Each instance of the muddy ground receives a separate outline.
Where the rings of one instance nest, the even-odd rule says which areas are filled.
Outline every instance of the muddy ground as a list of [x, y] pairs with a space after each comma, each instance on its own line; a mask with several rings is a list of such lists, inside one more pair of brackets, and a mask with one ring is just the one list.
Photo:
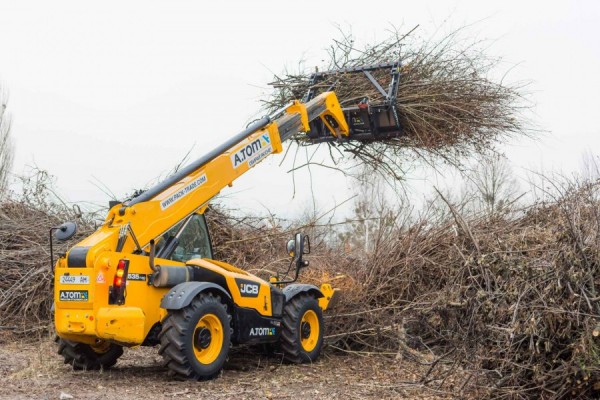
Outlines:
[[[26, 341], [0, 337], [0, 398], [5, 399], [145, 399], [199, 398], [206, 399], [373, 399], [443, 399], [452, 397], [447, 392], [439, 390], [436, 383], [425, 385], [418, 382], [430, 367], [409, 360], [392, 357], [352, 354], [340, 354], [331, 350], [326, 350], [320, 360], [314, 364], [296, 365], [282, 364], [279, 359], [259, 354], [247, 349], [233, 351], [225, 368], [218, 379], [206, 382], [177, 381], [168, 375], [168, 371], [163, 367], [156, 348], [127, 349], [115, 367], [108, 371], [73, 371], [55, 352], [56, 346], [50, 338], [44, 338], [38, 341]], [[454, 386], [447, 379], [444, 383], [445, 391]]]

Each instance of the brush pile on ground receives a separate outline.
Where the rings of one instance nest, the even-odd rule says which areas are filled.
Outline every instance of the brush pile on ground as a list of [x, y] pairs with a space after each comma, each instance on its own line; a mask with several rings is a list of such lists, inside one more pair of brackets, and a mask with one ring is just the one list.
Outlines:
[[[331, 151], [331, 157], [338, 162], [343, 151], [350, 153], [361, 163], [397, 176], [400, 162], [410, 156], [424, 158], [436, 157], [457, 164], [467, 155], [485, 153], [496, 143], [516, 134], [523, 134], [526, 130], [520, 117], [523, 104], [520, 85], [509, 85], [499, 79], [495, 81], [490, 74], [499, 63], [482, 52], [480, 43], [468, 45], [458, 37], [462, 34], [459, 30], [438, 40], [429, 41], [417, 40], [411, 36], [414, 30], [406, 34], [398, 33], [383, 41], [358, 49], [352, 36], [345, 36], [340, 40], [334, 40], [320, 70], [329, 71], [394, 62], [398, 62], [401, 70], [396, 103], [403, 136], [376, 142], [346, 142], [329, 144], [341, 152]], [[355, 106], [366, 99], [372, 105], [381, 104], [383, 97], [364, 74], [335, 73], [311, 86], [311, 75], [314, 70], [299, 72], [288, 72], [276, 76], [271, 84], [274, 89], [272, 97], [265, 103], [268, 110], [275, 110], [295, 99], [301, 99], [310, 87], [317, 93], [335, 90], [342, 107]], [[390, 68], [374, 72], [374, 76], [386, 91], [391, 78]], [[305, 144], [303, 135], [295, 139], [301, 144]]]
[[[314, 226], [301, 228], [312, 235], [311, 267], [302, 271], [301, 280], [320, 283], [324, 280], [343, 290], [340, 303], [326, 314], [327, 340], [330, 346], [343, 351], [394, 354], [432, 365], [427, 374], [415, 383], [429, 385], [461, 396], [473, 392], [486, 397], [530, 397], [561, 398], [590, 395], [600, 386], [600, 183], [567, 184], [553, 201], [533, 205], [527, 209], [484, 216], [429, 217], [376, 238], [376, 248], [369, 253], [343, 245], [339, 248], [329, 248], [319, 240], [320, 234], [332, 228]], [[48, 246], [48, 227], [75, 217], [71, 208], [44, 203], [43, 197], [28, 196], [29, 202], [5, 200], [0, 209], [0, 327], [22, 333], [47, 330], [51, 325], [52, 288]], [[289, 260], [285, 254], [284, 243], [295, 230], [257, 218], [235, 218], [217, 207], [207, 212], [216, 249], [216, 256], [265, 277], [277, 271], [285, 271]], [[448, 368], [449, 363], [470, 371], [469, 380], [457, 383], [447, 375], [456, 368]], [[94, 224], [83, 218], [79, 238], [88, 233]], [[46, 204], [45, 211], [38, 204]]]
[[32, 210], [22, 203], [6, 202], [0, 206], [0, 282], [0, 326], [4, 329], [16, 330], [23, 332], [47, 329], [50, 316], [49, 311], [52, 303], [50, 258], [46, 243], [48, 242], [48, 230], [50, 226], [54, 226], [59, 222], [56, 217], [38, 210]]
[[285, 241], [294, 235], [285, 231], [280, 224], [284, 221], [266, 220], [260, 217], [244, 216], [236, 216], [232, 210], [228, 210], [217, 204], [210, 206], [205, 214], [206, 215], [214, 251], [213, 257], [218, 260], [222, 260], [233, 265], [248, 269], [252, 273], [267, 279], [282, 267], [282, 261], [289, 261], [289, 257], [285, 257]]
[[[431, 362], [432, 368], [418, 383], [433, 385], [463, 397], [463, 390], [476, 391], [478, 396], [500, 398], [563, 398], [597, 396], [600, 382], [600, 182], [565, 186], [562, 194], [550, 203], [537, 204], [519, 212], [481, 217], [463, 217], [457, 214], [445, 221], [425, 220], [381, 240], [373, 253], [366, 256], [332, 257], [330, 269], [344, 270], [352, 279], [343, 301], [328, 322], [333, 346], [349, 351], [397, 352], [401, 356], [415, 356], [408, 347], [435, 352], [431, 359], [416, 358], [419, 362]], [[453, 388], [445, 384], [448, 375], [436, 370], [435, 365], [453, 363], [473, 372], [468, 380]]]
[[[52, 291], [52, 273], [49, 246], [49, 229], [59, 225], [65, 221], [75, 219], [76, 214], [72, 209], [59, 205], [51, 205], [39, 197], [31, 197], [28, 201], [20, 200], [5, 200], [0, 205], [0, 311], [0, 329], [13, 331], [18, 333], [43, 332], [48, 329], [51, 318], [50, 310], [53, 302]], [[87, 218], [79, 218], [79, 231], [74, 240], [80, 240], [92, 231], [92, 222]], [[65, 245], [56, 245], [55, 256], [68, 250]]]
[[[459, 215], [451, 204], [449, 217], [430, 215], [415, 223], [377, 236], [375, 249], [368, 253], [342, 244], [339, 249], [316, 244], [310, 257], [312, 267], [302, 271], [301, 280], [317, 284], [328, 281], [343, 291], [340, 303], [326, 314], [327, 340], [331, 347], [347, 352], [391, 354], [431, 365], [428, 373], [413, 382], [460, 396], [472, 395], [497, 398], [563, 398], [595, 396], [600, 389], [600, 183], [566, 182], [551, 201], [537, 203], [529, 207], [482, 216]], [[242, 264], [256, 272], [271, 272], [276, 260], [278, 269], [285, 265], [284, 242], [293, 230], [241, 222], [220, 211], [214, 221], [229, 234], [220, 233], [220, 244], [228, 250], [221, 254], [232, 261], [252, 256], [251, 264]], [[319, 243], [320, 234], [331, 229], [308, 225], [301, 229], [310, 233], [314, 243]], [[467, 380], [456, 382], [451, 375], [459, 367], [469, 372]]]

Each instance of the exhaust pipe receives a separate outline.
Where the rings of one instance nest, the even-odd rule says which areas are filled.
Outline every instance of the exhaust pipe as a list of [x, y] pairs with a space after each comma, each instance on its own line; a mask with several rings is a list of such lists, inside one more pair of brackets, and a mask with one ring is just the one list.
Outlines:
[[188, 282], [193, 280], [193, 268], [189, 266], [156, 266], [157, 269], [152, 276], [152, 286], [159, 288], [171, 288], [181, 283]]

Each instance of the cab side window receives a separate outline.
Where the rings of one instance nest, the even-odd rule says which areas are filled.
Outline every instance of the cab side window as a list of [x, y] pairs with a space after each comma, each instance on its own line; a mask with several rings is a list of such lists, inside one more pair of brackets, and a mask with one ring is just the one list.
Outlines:
[[199, 214], [193, 214], [177, 235], [178, 241], [177, 245], [170, 258], [175, 261], [186, 262], [192, 259], [199, 258], [212, 258], [212, 254], [209, 235], [204, 216]]

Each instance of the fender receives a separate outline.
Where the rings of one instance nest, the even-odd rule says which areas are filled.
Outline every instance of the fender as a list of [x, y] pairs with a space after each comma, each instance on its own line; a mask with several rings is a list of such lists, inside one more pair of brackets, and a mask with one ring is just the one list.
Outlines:
[[225, 297], [227, 301], [231, 301], [231, 297], [221, 286], [208, 282], [199, 282], [193, 281], [191, 282], [186, 282], [179, 284], [174, 287], [165, 295], [161, 301], [160, 307], [169, 310], [178, 310], [188, 306], [197, 295], [202, 292], [207, 290], [214, 291]]
[[313, 285], [309, 284], [292, 284], [287, 286], [283, 290], [283, 295], [284, 293], [286, 303], [294, 297], [301, 293], [308, 293], [314, 295], [318, 299], [324, 297], [324, 295], [319, 288]]

